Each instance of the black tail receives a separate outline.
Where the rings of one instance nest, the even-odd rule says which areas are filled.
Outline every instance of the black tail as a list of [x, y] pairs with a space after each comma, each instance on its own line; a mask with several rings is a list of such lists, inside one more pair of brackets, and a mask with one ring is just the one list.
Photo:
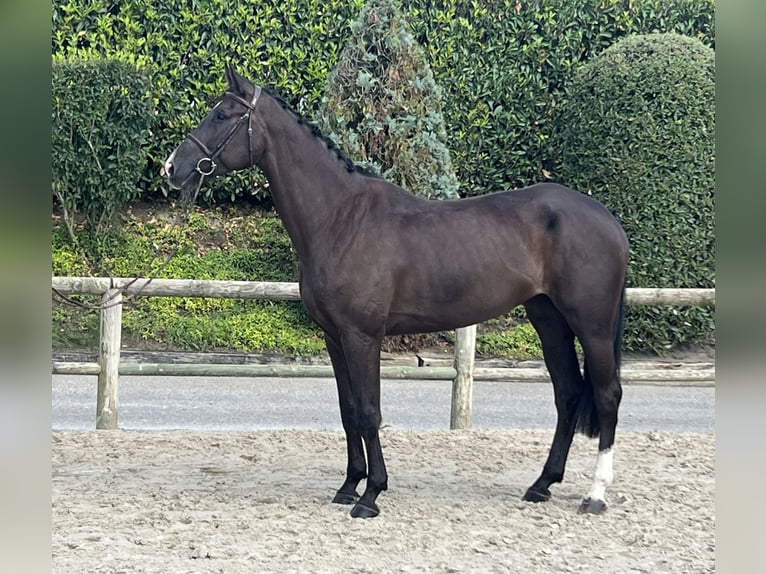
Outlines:
[[575, 415], [576, 419], [575, 429], [577, 433], [583, 434], [591, 438], [598, 438], [600, 431], [600, 423], [597, 411], [594, 404], [593, 387], [586, 360], [584, 363], [584, 372], [585, 388], [580, 398]]
[[624, 285], [622, 292], [617, 316], [615, 322], [613, 346], [616, 366], [616, 373], [618, 384], [620, 381], [621, 367], [622, 345], [623, 333], [624, 335], [625, 299], [625, 287]]
[[[576, 432], [583, 434], [591, 438], [597, 438], [600, 433], [600, 423], [597, 411], [594, 404], [593, 387], [588, 368], [587, 360], [585, 359], [583, 369], [584, 373], [585, 389], [579, 400], [575, 415], [576, 422], [575, 427]], [[624, 308], [625, 289], [623, 288], [617, 316], [615, 320], [613, 346], [616, 368], [616, 374], [618, 385], [620, 380], [621, 350], [624, 327]]]

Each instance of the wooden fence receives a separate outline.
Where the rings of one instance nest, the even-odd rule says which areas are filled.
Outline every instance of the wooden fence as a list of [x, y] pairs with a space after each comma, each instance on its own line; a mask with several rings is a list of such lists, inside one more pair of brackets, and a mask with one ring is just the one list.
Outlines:
[[[330, 365], [221, 365], [134, 363], [120, 362], [122, 304], [124, 295], [166, 297], [198, 297], [277, 300], [301, 300], [297, 283], [200, 280], [73, 277], [53, 277], [52, 285], [59, 293], [67, 295], [81, 294], [101, 296], [100, 333], [97, 362], [53, 362], [52, 374], [98, 375], [96, 429], [113, 429], [118, 427], [118, 391], [119, 375], [246, 376], [251, 377], [333, 377]], [[453, 380], [450, 429], [470, 428], [473, 380], [548, 381], [545, 368], [515, 368], [511, 369], [479, 368], [474, 367], [476, 325], [456, 330], [455, 356], [453, 366], [381, 366], [381, 378], [389, 379]], [[628, 288], [626, 292], [626, 305], [715, 305], [715, 289], [674, 289]], [[625, 370], [622, 375], [625, 382], [700, 384], [715, 379], [711, 369]]]

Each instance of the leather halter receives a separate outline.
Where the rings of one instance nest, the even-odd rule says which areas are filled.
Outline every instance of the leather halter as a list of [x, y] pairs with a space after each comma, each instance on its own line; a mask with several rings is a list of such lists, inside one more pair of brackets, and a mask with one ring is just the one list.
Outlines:
[[252, 144], [252, 119], [251, 112], [254, 110], [261, 93], [261, 86], [255, 86], [254, 93], [250, 101], [248, 101], [234, 93], [227, 91], [224, 96], [228, 96], [245, 106], [247, 110], [237, 121], [212, 152], [207, 145], [191, 133], [188, 134], [187, 138], [201, 149], [205, 156], [199, 159], [195, 167], [195, 171], [201, 175], [199, 185], [201, 186], [204, 177], [211, 175], [215, 172], [217, 165], [215, 160], [218, 159], [226, 146], [235, 135], [247, 119], [248, 126], [248, 137], [249, 165], [253, 165]]

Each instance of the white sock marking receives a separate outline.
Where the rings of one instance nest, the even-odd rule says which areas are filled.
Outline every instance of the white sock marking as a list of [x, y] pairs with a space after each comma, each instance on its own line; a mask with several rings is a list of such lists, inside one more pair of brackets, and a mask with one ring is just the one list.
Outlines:
[[593, 479], [593, 483], [588, 496], [591, 500], [598, 500], [605, 501], [605, 493], [606, 487], [610, 485], [613, 481], [613, 447], [598, 453], [597, 461]]

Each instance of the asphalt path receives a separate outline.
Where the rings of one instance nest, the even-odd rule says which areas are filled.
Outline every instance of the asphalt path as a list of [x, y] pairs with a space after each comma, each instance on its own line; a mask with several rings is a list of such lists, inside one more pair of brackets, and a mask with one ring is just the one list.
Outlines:
[[[118, 423], [120, 428], [128, 430], [236, 430], [240, 431], [290, 429], [342, 430], [334, 381], [330, 379], [213, 377], [120, 376]], [[715, 387], [624, 385], [618, 431], [714, 432], [715, 412]], [[552, 388], [549, 383], [524, 383], [475, 381], [473, 392], [472, 428], [554, 429], [556, 417]], [[382, 382], [382, 404], [383, 424], [399, 430], [442, 430], [449, 429], [451, 381], [392, 380]], [[52, 375], [52, 430], [89, 430], [95, 428], [97, 376]]]

